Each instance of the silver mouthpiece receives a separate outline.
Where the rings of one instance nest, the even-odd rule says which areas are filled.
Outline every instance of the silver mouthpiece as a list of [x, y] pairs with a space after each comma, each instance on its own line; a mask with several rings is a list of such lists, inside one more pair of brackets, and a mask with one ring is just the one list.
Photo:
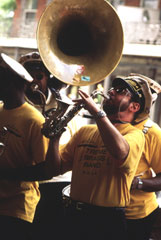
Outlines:
[[104, 97], [104, 98], [108, 100], [109, 98], [110, 100], [110, 95], [108, 94], [103, 93], [102, 91], [94, 90], [91, 95], [92, 98], [96, 96], [96, 95], [100, 95]]
[[31, 87], [32, 91], [37, 91], [39, 88], [40, 87], [36, 84], [32, 84]]

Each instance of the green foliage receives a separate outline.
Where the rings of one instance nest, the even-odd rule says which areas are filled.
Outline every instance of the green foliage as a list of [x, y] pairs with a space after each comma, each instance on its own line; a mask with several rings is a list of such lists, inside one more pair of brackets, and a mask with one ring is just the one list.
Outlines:
[[2, 10], [8, 12], [15, 10], [16, 6], [16, 0], [1, 0], [0, 3], [0, 10]]
[[1, 37], [9, 36], [11, 27], [12, 25], [12, 21], [14, 13], [14, 11], [16, 7], [16, 0], [0, 0], [0, 37], [3, 36]]

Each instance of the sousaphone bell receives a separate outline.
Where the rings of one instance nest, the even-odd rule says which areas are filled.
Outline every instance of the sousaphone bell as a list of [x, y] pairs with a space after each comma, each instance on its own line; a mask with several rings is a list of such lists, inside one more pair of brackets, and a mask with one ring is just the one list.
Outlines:
[[37, 43], [41, 58], [49, 71], [62, 82], [70, 85], [83, 86], [95, 84], [105, 79], [105, 77], [112, 73], [120, 61], [122, 54], [124, 38], [122, 24], [115, 10], [110, 3], [104, 0], [53, 0], [47, 7], [43, 13], [39, 21], [37, 31]]

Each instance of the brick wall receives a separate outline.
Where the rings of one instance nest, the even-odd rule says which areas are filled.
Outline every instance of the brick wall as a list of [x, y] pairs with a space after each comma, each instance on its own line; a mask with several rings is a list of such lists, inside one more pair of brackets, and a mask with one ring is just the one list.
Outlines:
[[125, 4], [126, 6], [130, 6], [139, 7], [140, 5], [140, 0], [125, 0]]
[[27, 24], [25, 24], [24, 13], [25, 9], [26, 10], [22, 4], [24, 2], [21, 0], [16, 0], [16, 3], [17, 7], [15, 11], [14, 17], [13, 19], [12, 30], [10, 34], [10, 37], [24, 37], [35, 38], [35, 33], [37, 25], [37, 24], [42, 13], [46, 7], [48, 1], [46, 0], [38, 0], [38, 4], [36, 12], [35, 18], [27, 27]]
[[42, 13], [46, 7], [47, 3], [47, 0], [39, 0], [38, 3], [37, 9], [38, 9], [36, 16], [36, 18], [38, 21]]
[[17, 23], [17, 19], [20, 19], [22, 15], [21, 2], [21, 0], [16, 0], [16, 8], [14, 14], [12, 26], [12, 28], [10, 36], [12, 37], [16, 37], [18, 33], [19, 29], [19, 25]]

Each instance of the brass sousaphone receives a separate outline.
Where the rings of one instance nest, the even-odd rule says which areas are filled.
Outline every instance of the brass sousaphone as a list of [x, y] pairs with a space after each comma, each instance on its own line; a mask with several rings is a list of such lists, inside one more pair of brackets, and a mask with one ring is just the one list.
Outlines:
[[95, 84], [105, 79], [116, 67], [120, 61], [122, 55], [123, 45], [123, 30], [121, 22], [114, 8], [105, 0], [54, 0], [47, 6], [40, 19], [37, 30], [37, 43], [41, 58], [49, 71], [61, 81], [70, 85], [83, 86]]

